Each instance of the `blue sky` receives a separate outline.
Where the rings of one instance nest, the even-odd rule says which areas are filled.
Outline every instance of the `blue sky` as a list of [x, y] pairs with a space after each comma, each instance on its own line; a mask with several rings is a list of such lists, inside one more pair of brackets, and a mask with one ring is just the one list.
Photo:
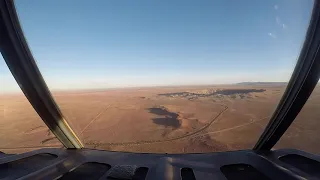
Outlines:
[[[308, 25], [313, 4], [313, 0], [276, 0], [272, 1], [254, 0], [235, 1], [223, 0], [178, 1], [166, 0], [122, 0], [103, 0], [95, 2], [83, 1], [62, 1], [15, 0], [16, 6], [24, 32], [30, 47], [40, 69], [49, 87], [54, 90], [62, 90], [147, 86], [235, 83], [245, 81], [288, 81], [302, 45]], [[0, 68], [1, 81], [6, 86], [1, 86], [0, 92], [11, 92], [19, 90], [1, 57]]]

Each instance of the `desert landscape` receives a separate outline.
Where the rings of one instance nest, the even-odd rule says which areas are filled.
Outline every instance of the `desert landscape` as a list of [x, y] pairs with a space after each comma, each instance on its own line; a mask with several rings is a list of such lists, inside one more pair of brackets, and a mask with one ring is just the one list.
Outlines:
[[[156, 153], [194, 153], [228, 151], [252, 148], [263, 131], [278, 103], [286, 87], [286, 83], [240, 83], [232, 85], [193, 86], [129, 88], [83, 91], [53, 91], [52, 94], [66, 119], [82, 141], [86, 148], [92, 148], [105, 150]], [[54, 136], [39, 117], [23, 94], [6, 94], [0, 96], [0, 135], [0, 151], [7, 153], [19, 153], [47, 147], [62, 147], [61, 143]], [[320, 87], [317, 87], [296, 120], [274, 148], [294, 148], [318, 154], [320, 153], [320, 138], [318, 128], [320, 124]]]

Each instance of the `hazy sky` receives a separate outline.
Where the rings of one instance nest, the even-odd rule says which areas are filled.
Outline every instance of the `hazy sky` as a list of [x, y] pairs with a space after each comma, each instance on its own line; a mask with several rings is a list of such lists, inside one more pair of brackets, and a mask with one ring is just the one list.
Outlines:
[[[244, 81], [288, 81], [302, 45], [310, 18], [313, 0], [242, 0], [204, 0], [200, 1], [190, 0], [126, 0], [72, 1], [58, 0], [52, 1], [26, 0], [15, 0], [16, 6], [24, 32], [30, 47], [40, 69], [49, 87], [53, 89], [102, 88], [167, 85], [210, 84], [233, 83]], [[1, 56], [0, 63], [0, 70], [1, 80], [0, 92], [10, 92], [19, 90]]]

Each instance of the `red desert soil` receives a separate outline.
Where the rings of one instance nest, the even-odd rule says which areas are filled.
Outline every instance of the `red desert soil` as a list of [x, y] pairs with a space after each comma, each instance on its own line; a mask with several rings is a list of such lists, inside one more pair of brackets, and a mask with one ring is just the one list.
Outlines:
[[[169, 87], [115, 89], [98, 91], [54, 92], [52, 93], [63, 114], [87, 148], [93, 148], [118, 151], [166, 153], [192, 153], [226, 151], [252, 148], [267, 124], [284, 91], [285, 86], [258, 86], [239, 85], [235, 86]], [[63, 147], [60, 143], [48, 129], [21, 92], [21, 95], [0, 95], [0, 102], [0, 151], [8, 153], [18, 153], [46, 147]], [[320, 153], [320, 137], [317, 128], [320, 124], [320, 88], [317, 87], [296, 120], [274, 148], [294, 148], [318, 154]]]

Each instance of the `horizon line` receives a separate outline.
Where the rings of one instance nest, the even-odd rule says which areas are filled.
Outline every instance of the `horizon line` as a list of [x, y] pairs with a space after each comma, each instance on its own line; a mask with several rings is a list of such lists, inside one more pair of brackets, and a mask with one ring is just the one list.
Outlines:
[[[286, 84], [289, 82], [278, 81], [280, 82], [274, 81], [256, 81], [252, 82], [248, 81], [248, 82], [227, 83], [207, 84], [193, 84], [173, 85], [160, 85], [138, 86], [118, 87], [95, 88], [79, 88], [75, 89], [71, 88], [68, 89], [64, 88], [60, 89], [50, 88], [48, 86], [48, 88], [51, 93], [58, 92], [68, 92], [77, 91], [81, 92], [92, 91], [96, 92], [97, 91], [118, 90], [116, 89], [130, 89], [149, 88], [162, 88], [169, 87], [167, 88], [173, 87], [171, 88], [178, 87], [194, 87], [213, 86], [233, 85], [263, 85], [275, 83], [276, 84]], [[22, 92], [21, 88], [20, 90], [19, 92], [15, 91], [7, 92], [1, 92], [0, 90], [0, 95], [15, 95]]]

